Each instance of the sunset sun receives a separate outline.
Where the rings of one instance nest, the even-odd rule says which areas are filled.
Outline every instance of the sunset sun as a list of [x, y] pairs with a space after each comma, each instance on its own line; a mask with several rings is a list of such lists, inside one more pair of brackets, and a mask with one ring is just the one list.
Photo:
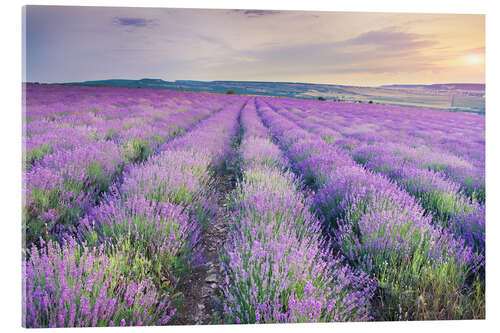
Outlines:
[[469, 65], [473, 66], [475, 65], [479, 65], [483, 62], [483, 58], [481, 55], [473, 54], [471, 55], [467, 55], [465, 58], [465, 62]]

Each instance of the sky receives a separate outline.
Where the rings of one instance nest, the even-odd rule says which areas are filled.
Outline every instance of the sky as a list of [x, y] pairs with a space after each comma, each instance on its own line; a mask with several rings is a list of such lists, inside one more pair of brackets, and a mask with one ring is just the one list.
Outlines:
[[227, 80], [301, 82], [369, 86], [393, 84], [485, 83], [485, 16], [474, 14], [425, 14], [391, 13], [241, 10], [106, 7], [27, 6], [24, 13], [24, 81], [56, 83], [117, 78], [126, 79], [156, 78], [169, 81], [180, 80]]

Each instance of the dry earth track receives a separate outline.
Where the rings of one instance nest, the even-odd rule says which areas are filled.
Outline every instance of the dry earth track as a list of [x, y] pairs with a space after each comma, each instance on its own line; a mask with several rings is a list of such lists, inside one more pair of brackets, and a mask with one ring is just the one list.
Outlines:
[[181, 325], [222, 324], [223, 320], [221, 297], [222, 292], [218, 286], [222, 284], [223, 274], [220, 259], [220, 253], [223, 248], [227, 233], [229, 213], [226, 204], [226, 197], [234, 188], [233, 175], [216, 175], [215, 177], [217, 192], [217, 198], [218, 210], [215, 216], [204, 229], [201, 235], [205, 261], [206, 260], [205, 264], [195, 269], [179, 288], [184, 296], [182, 307], [178, 310], [176, 323]]

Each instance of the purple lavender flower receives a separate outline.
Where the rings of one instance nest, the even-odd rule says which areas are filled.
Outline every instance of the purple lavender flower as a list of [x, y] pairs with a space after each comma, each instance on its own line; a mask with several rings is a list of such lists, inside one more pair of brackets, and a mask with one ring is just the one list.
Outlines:
[[[394, 298], [387, 303], [397, 303], [410, 310], [418, 300], [405, 297], [401, 288], [423, 289], [420, 293], [427, 293], [431, 286], [444, 277], [439, 277], [442, 271], [447, 271], [447, 280], [449, 291], [443, 292], [447, 295], [439, 297], [454, 299], [465, 284], [467, 279], [482, 264], [482, 256], [474, 254], [472, 248], [466, 246], [464, 239], [456, 238], [446, 230], [433, 226], [431, 218], [414, 198], [383, 176], [369, 172], [352, 161], [349, 154], [343, 153], [333, 147], [329, 149], [325, 147], [321, 138], [300, 128], [311, 128], [309, 124], [302, 121], [294, 122], [289, 112], [286, 119], [280, 113], [285, 113], [276, 100], [259, 98], [257, 102], [259, 114], [293, 160], [298, 161], [296, 167], [299, 172], [313, 180], [312, 184], [318, 191], [314, 198], [314, 207], [317, 214], [326, 223], [325, 227], [336, 246], [354, 266], [360, 268], [377, 279], [380, 287], [390, 289], [389, 294]], [[415, 279], [415, 267], [427, 272], [418, 283]], [[397, 318], [398, 314], [387, 307], [384, 318]], [[315, 139], [322, 148], [315, 148], [314, 143]], [[466, 302], [466, 295], [461, 296], [461, 302]], [[452, 318], [458, 314], [453, 312]]]
[[325, 249], [325, 241], [322, 237], [319, 221], [309, 212], [308, 201], [297, 191], [298, 181], [291, 173], [284, 171], [287, 163], [278, 148], [268, 140], [266, 131], [258, 117], [253, 103], [247, 103], [241, 114], [242, 127], [249, 130], [244, 132], [241, 149], [244, 168], [243, 179], [239, 182], [231, 200], [232, 213], [231, 226], [224, 252], [226, 282], [222, 287], [226, 298], [225, 310], [228, 321], [239, 323], [303, 322], [369, 320], [369, 301], [373, 295], [374, 283], [365, 275], [356, 273]]
[[[61, 245], [51, 241], [38, 248], [34, 245], [30, 250], [29, 259], [23, 262], [23, 326], [28, 327], [50, 327], [101, 326], [118, 325], [124, 321], [134, 325], [140, 322], [147, 325], [153, 325], [168, 322], [171, 317], [169, 308], [168, 295], [161, 296], [151, 281], [137, 282], [120, 274], [122, 268], [119, 253], [106, 254], [102, 247], [90, 249], [80, 245], [74, 240], [70, 240]], [[136, 312], [142, 315], [136, 318], [131, 317]]]

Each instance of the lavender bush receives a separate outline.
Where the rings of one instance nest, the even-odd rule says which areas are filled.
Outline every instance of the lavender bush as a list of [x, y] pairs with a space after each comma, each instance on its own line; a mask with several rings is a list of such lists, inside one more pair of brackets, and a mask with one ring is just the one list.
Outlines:
[[33, 247], [30, 251], [30, 257], [23, 265], [23, 324], [27, 327], [72, 327], [95, 326], [133, 326], [167, 324], [176, 311], [170, 307], [167, 296], [161, 296], [150, 280], [138, 281], [131, 279], [123, 273], [124, 266], [120, 252], [116, 251], [110, 255], [106, 254], [102, 247], [91, 249], [78, 244], [75, 240], [68, 240], [63, 245], [50, 241], [46, 245], [42, 240], [42, 248]]
[[[354, 266], [361, 268], [376, 278], [380, 286], [378, 291], [385, 303], [380, 315], [383, 319], [451, 318], [475, 316], [478, 308], [484, 307], [484, 299], [469, 300], [469, 295], [473, 290], [464, 294], [462, 289], [470, 275], [475, 271], [482, 261], [470, 248], [447, 232], [431, 225], [431, 219], [414, 199], [385, 178], [369, 172], [358, 166], [348, 155], [335, 148], [329, 149], [323, 146], [312, 151], [311, 157], [300, 150], [301, 142], [305, 142], [305, 151], [310, 151], [311, 142], [321, 141], [311, 133], [307, 133], [294, 123], [286, 119], [259, 101], [259, 112], [272, 131], [276, 135], [292, 158], [298, 161], [298, 170], [308, 170], [318, 191], [314, 199], [316, 212], [325, 223], [325, 229], [334, 237], [338, 247]], [[407, 293], [408, 288], [413, 294]]]
[[232, 208], [231, 228], [225, 248], [224, 259], [226, 270], [226, 282], [223, 288], [226, 299], [225, 310], [229, 322], [244, 323], [301, 322], [369, 320], [370, 299], [373, 295], [374, 284], [366, 275], [353, 272], [340, 258], [334, 258], [328, 250], [321, 233], [319, 222], [309, 213], [308, 204], [297, 191], [298, 183], [291, 173], [283, 171], [285, 158], [267, 137], [267, 132], [262, 125], [252, 104], [246, 105], [241, 117], [244, 134], [241, 149], [244, 168], [243, 177], [231, 197], [230, 204]]
[[25, 140], [25, 155], [24, 192], [25, 199], [23, 219], [26, 246], [40, 237], [59, 239], [73, 228], [80, 218], [98, 202], [101, 194], [106, 192], [111, 185], [118, 181], [124, 167], [132, 162], [140, 162], [158, 150], [161, 145], [178, 135], [182, 135], [185, 130], [231, 101], [186, 93], [145, 90], [59, 86], [38, 86], [26, 84], [26, 116], [31, 121], [26, 121], [24, 130]]

